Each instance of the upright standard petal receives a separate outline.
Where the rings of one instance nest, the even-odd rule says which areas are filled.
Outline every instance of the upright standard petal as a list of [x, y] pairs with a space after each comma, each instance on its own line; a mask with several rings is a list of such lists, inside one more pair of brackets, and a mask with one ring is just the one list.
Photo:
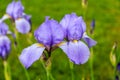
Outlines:
[[19, 57], [21, 63], [27, 68], [29, 68], [35, 61], [39, 59], [43, 52], [45, 48], [44, 46], [38, 43], [34, 44], [33, 45], [29, 47], [24, 49]]
[[57, 44], [61, 42], [61, 40], [62, 42], [64, 38], [64, 34], [63, 29], [59, 23], [57, 21], [53, 20], [49, 20], [50, 26], [49, 24], [50, 28], [52, 35], [51, 34], [52, 40], [51, 44], [52, 46]]
[[17, 1], [19, 2], [16, 2], [14, 7], [13, 14], [14, 19], [16, 19], [22, 17], [22, 16], [24, 9], [23, 4], [22, 6], [21, 1]]
[[0, 36], [0, 56], [4, 59], [6, 59], [8, 54], [9, 54], [11, 47], [11, 42], [7, 36]]
[[66, 54], [70, 60], [76, 64], [83, 64], [88, 61], [89, 55], [90, 57], [90, 53], [89, 49], [83, 42], [79, 41], [77, 42], [70, 42], [62, 44], [60, 47]]
[[70, 14], [65, 15], [65, 17], [61, 20], [60, 24], [61, 24], [64, 30], [64, 33], [67, 39], [72, 40], [78, 40], [82, 38], [82, 36], [86, 29], [86, 25], [81, 16], [79, 17], [74, 13]]
[[82, 25], [75, 23], [77, 24], [72, 25], [72, 27], [69, 27], [68, 30], [67, 37], [68, 35], [68, 40], [80, 40], [82, 38], [83, 34], [83, 30], [81, 26]]
[[85, 34], [83, 35], [83, 39], [87, 44], [89, 48], [95, 45], [96, 45], [97, 42], [95, 41]]
[[11, 2], [7, 7], [6, 12], [9, 16], [13, 17], [13, 12], [15, 5], [15, 1]]
[[8, 30], [9, 30], [8, 25], [3, 22], [0, 22], [0, 35], [6, 35]]
[[73, 14], [66, 14], [60, 22], [60, 23], [62, 26], [63, 27], [65, 36], [67, 36], [67, 29], [71, 24], [72, 26], [73, 22], [77, 17], [75, 13], [71, 13]]
[[45, 45], [45, 46], [49, 46], [50, 47], [60, 42], [64, 39], [64, 33], [60, 25], [57, 21], [53, 20], [48, 20], [48, 17], [47, 17], [44, 23], [36, 30], [34, 34], [36, 39], [37, 39], [37, 41]]
[[18, 31], [19, 32], [23, 34], [25, 34], [29, 32], [31, 28], [30, 24], [27, 20], [23, 18], [18, 18], [20, 19], [15, 20], [15, 24]]
[[49, 24], [46, 20], [45, 22], [41, 24], [37, 30], [35, 30], [34, 35], [37, 41], [40, 43], [44, 44], [46, 46], [50, 46], [51, 45], [51, 41], [52, 41], [50, 28]]

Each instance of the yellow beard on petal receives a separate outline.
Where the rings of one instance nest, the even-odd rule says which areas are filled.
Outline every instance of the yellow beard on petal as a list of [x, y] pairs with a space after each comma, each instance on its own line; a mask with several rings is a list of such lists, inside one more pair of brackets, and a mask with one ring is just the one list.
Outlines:
[[73, 43], [77, 43], [78, 41], [77, 40], [73, 40]]
[[44, 47], [44, 45], [40, 43], [35, 44], [39, 47]]
[[64, 44], [66, 42], [61, 42], [56, 45], [59, 46], [60, 46]]

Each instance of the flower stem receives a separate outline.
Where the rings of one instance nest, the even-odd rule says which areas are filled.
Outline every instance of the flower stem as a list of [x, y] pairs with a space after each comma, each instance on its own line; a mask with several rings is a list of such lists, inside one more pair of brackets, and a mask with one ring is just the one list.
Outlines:
[[74, 66], [73, 62], [69, 61], [71, 73], [71, 80], [74, 80], [74, 73], [73, 72]]
[[94, 80], [94, 76], [93, 67], [93, 48], [91, 48], [91, 52], [90, 63], [90, 72], [91, 80]]
[[3, 61], [4, 68], [4, 72], [5, 80], [11, 80], [10, 71], [9, 66], [6, 60]]
[[24, 66], [22, 65], [23, 68], [26, 76], [27, 80], [30, 80], [29, 74], [28, 73]]
[[42, 65], [46, 72], [47, 80], [55, 80], [52, 75], [51, 72], [51, 63], [50, 58], [49, 58], [46, 63], [47, 63], [45, 67], [45, 65], [43, 61], [41, 61]]

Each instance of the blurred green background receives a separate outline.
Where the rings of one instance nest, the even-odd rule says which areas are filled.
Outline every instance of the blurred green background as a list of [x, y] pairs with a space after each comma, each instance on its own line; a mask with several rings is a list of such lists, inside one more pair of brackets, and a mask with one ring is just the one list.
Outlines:
[[[94, 59], [93, 63], [94, 79], [97, 80], [114, 80], [114, 68], [111, 63], [109, 58], [111, 49], [115, 41], [117, 41], [118, 46], [117, 51], [118, 49], [117, 54], [119, 54], [120, 49], [119, 45], [120, 45], [120, 19], [120, 0], [88, 0], [88, 4], [86, 12], [85, 21], [87, 25], [87, 33], [89, 34], [90, 29], [90, 25], [93, 18], [96, 22], [95, 28], [94, 35], [93, 39], [97, 41], [97, 45], [93, 47], [94, 53], [93, 52]], [[35, 29], [37, 29], [40, 24], [44, 21], [46, 15], [59, 21], [62, 19], [65, 14], [69, 14], [73, 12], [75, 12], [78, 16], [83, 15], [84, 11], [81, 4], [81, 0], [21, 0], [22, 3], [25, 8], [25, 13], [32, 15], [32, 43], [38, 42], [34, 39], [33, 33]], [[58, 49], [53, 52], [52, 53], [51, 62], [52, 60], [52, 70], [51, 72], [55, 80], [71, 80], [71, 77], [69, 64], [69, 60], [65, 54], [59, 49]], [[19, 52], [16, 52], [14, 45], [15, 44], [12, 44], [12, 49], [10, 54], [8, 58], [8, 61], [11, 71], [12, 80], [24, 80], [28, 79], [26, 78], [24, 70], [19, 60], [18, 59], [17, 55], [20, 55], [21, 50], [28, 46], [32, 45], [28, 43], [27, 42], [27, 35], [20, 34], [19, 36], [20, 46], [22, 46], [22, 47]], [[40, 61], [37, 61], [27, 70], [31, 80], [37, 80], [41, 79], [42, 80], [46, 80], [46, 73]], [[89, 65], [90, 60], [88, 62], [82, 65], [74, 65], [74, 70], [75, 80], [82, 80], [83, 76], [86, 80], [90, 80], [90, 69]], [[13, 0], [0, 0], [0, 19], [5, 13], [5, 12], [7, 5]], [[4, 80], [4, 77], [2, 59], [0, 59], [0, 80]], [[9, 20], [5, 22], [10, 25], [9, 26], [11, 30], [15, 27], [11, 25]], [[14, 40], [10, 37], [12, 41]]]

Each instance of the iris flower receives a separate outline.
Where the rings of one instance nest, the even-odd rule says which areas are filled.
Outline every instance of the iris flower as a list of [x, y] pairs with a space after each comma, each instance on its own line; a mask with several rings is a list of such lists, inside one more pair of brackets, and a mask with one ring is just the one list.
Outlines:
[[34, 35], [36, 39], [38, 42], [39, 43], [36, 43], [24, 49], [21, 54], [19, 58], [22, 64], [27, 68], [31, 66], [35, 61], [39, 59], [45, 49], [48, 53], [48, 55], [50, 55], [53, 48], [58, 44], [63, 41], [64, 37], [64, 33], [62, 28], [60, 24], [56, 21], [52, 19], [53, 20], [49, 20], [49, 19], [47, 16], [45, 22], [41, 24], [39, 28], [34, 32]]
[[31, 16], [30, 15], [26, 15], [24, 12], [24, 8], [23, 5], [22, 5], [20, 0], [16, 2], [14, 0], [7, 6], [6, 13], [2, 18], [1, 20], [3, 21], [9, 18], [11, 18], [15, 23], [16, 27], [18, 31], [19, 32], [23, 34], [28, 33], [30, 31], [31, 27], [30, 28], [31, 24], [30, 20]]
[[0, 56], [2, 59], [6, 59], [10, 51], [11, 47], [11, 42], [7, 36], [6, 35], [9, 29], [8, 28], [7, 24], [6, 24], [2, 22], [0, 22]]
[[[90, 55], [90, 53], [89, 48], [95, 45], [96, 43], [96, 41], [95, 41], [88, 36], [85, 31], [86, 31], [86, 25], [81, 16], [79, 17], [74, 13], [70, 14], [68, 14], [64, 16], [62, 20], [61, 19], [60, 23], [62, 26], [64, 30], [64, 35], [67, 41], [63, 43], [59, 46], [66, 54], [70, 60], [76, 64], [83, 64], [88, 61], [88, 59]], [[84, 42], [82, 41], [83, 39], [84, 41]], [[86, 43], [86, 44], [84, 43], [85, 41]]]

